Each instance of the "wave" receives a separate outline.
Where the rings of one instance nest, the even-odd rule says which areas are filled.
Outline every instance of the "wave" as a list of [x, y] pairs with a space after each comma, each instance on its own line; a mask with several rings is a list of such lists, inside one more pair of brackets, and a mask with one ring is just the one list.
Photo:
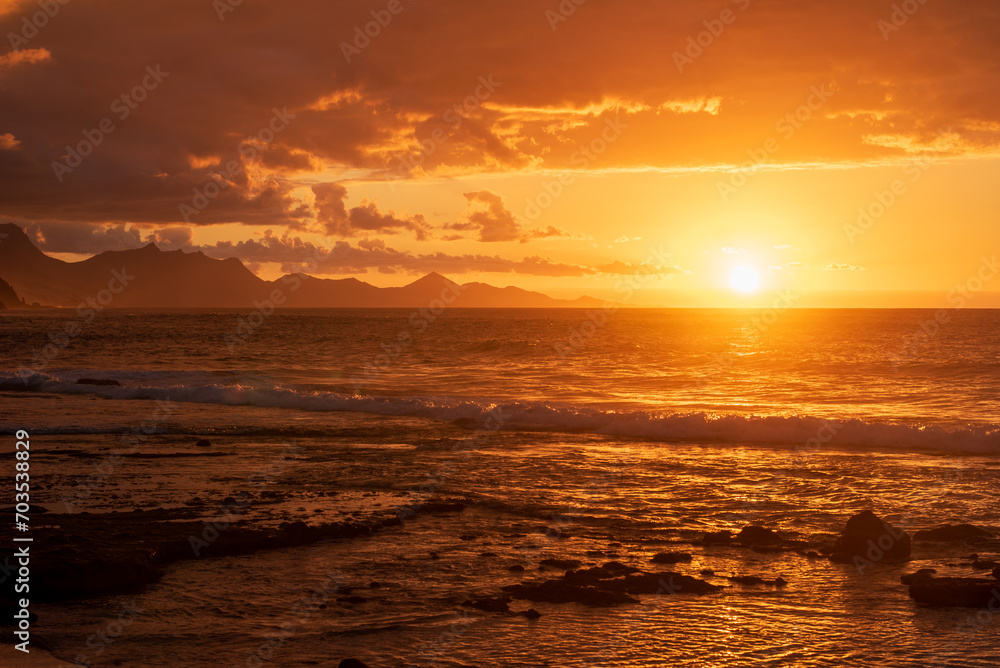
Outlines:
[[865, 421], [860, 419], [829, 420], [810, 416], [769, 416], [610, 409], [559, 403], [424, 396], [373, 396], [304, 389], [262, 381], [221, 383], [209, 374], [199, 374], [197, 382], [190, 375], [184, 383], [162, 383], [167, 377], [150, 372], [110, 374], [93, 372], [86, 377], [115, 378], [122, 386], [79, 385], [75, 379], [83, 375], [78, 371], [70, 375], [30, 372], [0, 373], [0, 391], [91, 395], [120, 400], [158, 400], [175, 402], [333, 412], [357, 412], [384, 415], [421, 417], [454, 422], [465, 427], [487, 431], [506, 430], [535, 430], [586, 433], [653, 440], [739, 444], [768, 444], [792, 446], [805, 453], [827, 446], [860, 446], [879, 449], [930, 450], [957, 453], [1000, 454], [1000, 425], [963, 428]]

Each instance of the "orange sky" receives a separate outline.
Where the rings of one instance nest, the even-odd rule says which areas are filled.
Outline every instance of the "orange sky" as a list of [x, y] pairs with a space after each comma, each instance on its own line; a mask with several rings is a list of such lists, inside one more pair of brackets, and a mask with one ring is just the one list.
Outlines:
[[[978, 277], [996, 252], [1000, 139], [997, 24], [1000, 8], [993, 0], [808, 3], [774, 0], [474, 3], [437, 0], [387, 0], [349, 3], [180, 0], [169, 3], [82, 0], [60, 3], [0, 2], [0, 218], [24, 225], [45, 251], [69, 258], [156, 241], [164, 248], [200, 249], [216, 257], [237, 256], [268, 279], [320, 253], [327, 276], [353, 275], [379, 285], [399, 285], [427, 272], [566, 295], [612, 296], [625, 280], [641, 289], [629, 300], [643, 304], [723, 305], [771, 300], [776, 291], [795, 290], [805, 305], [943, 305], [948, 292]], [[739, 266], [760, 280], [756, 289], [741, 297], [730, 277]], [[969, 305], [994, 305], [1000, 281], [989, 278]]]

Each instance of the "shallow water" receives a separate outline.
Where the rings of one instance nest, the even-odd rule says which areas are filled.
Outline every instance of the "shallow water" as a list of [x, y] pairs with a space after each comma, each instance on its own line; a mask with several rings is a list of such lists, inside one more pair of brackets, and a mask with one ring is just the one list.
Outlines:
[[[905, 343], [929, 311], [793, 312], [762, 330], [751, 313], [720, 311], [627, 312], [580, 339], [583, 312], [453, 312], [417, 333], [406, 312], [287, 312], [273, 316], [232, 351], [223, 342], [241, 313], [107, 314], [36, 371], [18, 373], [73, 314], [17, 315], [0, 319], [0, 342], [10, 354], [0, 373], [1, 429], [32, 432], [33, 501], [57, 512], [117, 512], [201, 504], [210, 520], [224, 498], [245, 491], [277, 491], [281, 502], [252, 505], [239, 519], [255, 526], [381, 517], [429, 499], [459, 497], [469, 502], [464, 512], [420, 517], [362, 538], [225, 558], [180, 561], [144, 593], [38, 607], [37, 635], [61, 658], [99, 665], [330, 665], [350, 655], [380, 666], [927, 665], [988, 666], [1000, 663], [1000, 624], [991, 611], [922, 608], [911, 601], [898, 576], [925, 566], [968, 577], [968, 548], [916, 542], [911, 564], [858, 569], [792, 553], [772, 554], [697, 544], [703, 532], [761, 523], [820, 542], [831, 539], [852, 514], [867, 508], [908, 531], [961, 521], [1000, 530], [1000, 429], [997, 425], [1000, 312], [963, 312], [911, 356]], [[664, 549], [691, 552], [694, 561], [666, 568], [728, 586], [721, 594], [644, 596], [641, 605], [603, 609], [534, 603], [541, 619], [486, 613], [460, 606], [467, 599], [498, 595], [503, 585], [562, 573], [538, 568], [544, 558], [571, 558], [595, 565], [615, 559], [649, 570], [651, 555]], [[142, 612], [107, 643], [94, 641], [131, 601]], [[786, 589], [731, 584], [726, 575], [783, 576]], [[119, 388], [76, 384], [80, 377], [117, 379]], [[327, 603], [296, 614], [296, 603], [317, 595]], [[412, 344], [394, 349], [400, 331], [412, 334]], [[998, 559], [996, 542], [982, 553]], [[207, 436], [211, 449], [193, 445]]]

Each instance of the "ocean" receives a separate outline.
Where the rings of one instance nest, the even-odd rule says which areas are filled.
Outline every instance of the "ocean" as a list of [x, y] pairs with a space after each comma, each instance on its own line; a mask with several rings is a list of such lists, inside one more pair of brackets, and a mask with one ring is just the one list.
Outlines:
[[[574, 310], [301, 310], [249, 313], [233, 311], [106, 311], [89, 320], [73, 311], [17, 312], [0, 315], [2, 433], [29, 432], [32, 440], [32, 503], [49, 512], [33, 515], [33, 531], [59, 533], [66, 518], [179, 509], [211, 523], [228, 499], [253, 499], [222, 524], [265, 529], [291, 523], [403, 521], [356, 536], [221, 556], [189, 555], [166, 566], [161, 579], [141, 589], [36, 605], [35, 632], [53, 656], [82, 665], [329, 666], [348, 656], [378, 666], [991, 666], [1000, 663], [1000, 611], [925, 607], [909, 599], [901, 574], [932, 567], [941, 575], [973, 576], [966, 545], [915, 541], [909, 564], [839, 564], [798, 551], [749, 550], [703, 543], [705, 533], [760, 524], [814, 546], [834, 539], [848, 518], [866, 508], [908, 532], [962, 522], [1000, 532], [1000, 310], [860, 310], [632, 310], [614, 312]], [[644, 568], [662, 551], [684, 551], [692, 558], [669, 568], [725, 588], [711, 595], [656, 594], [611, 607], [514, 599], [507, 615], [461, 603], [499, 595], [504, 586], [564, 573], [551, 559], [593, 566], [613, 561]], [[437, 500], [462, 501], [461, 512], [414, 513]], [[782, 587], [734, 582], [742, 574], [788, 581]], [[978, 551], [999, 558], [995, 538]], [[530, 607], [542, 614], [535, 620], [516, 614]], [[79, 384], [81, 378], [118, 384]]]

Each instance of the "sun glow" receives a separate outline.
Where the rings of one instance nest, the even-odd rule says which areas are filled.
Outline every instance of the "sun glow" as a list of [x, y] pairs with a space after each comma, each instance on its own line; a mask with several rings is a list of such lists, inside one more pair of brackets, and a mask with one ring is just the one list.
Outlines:
[[761, 281], [759, 273], [753, 268], [745, 265], [741, 265], [734, 268], [730, 274], [730, 286], [736, 291], [747, 294], [755, 292], [759, 289]]

